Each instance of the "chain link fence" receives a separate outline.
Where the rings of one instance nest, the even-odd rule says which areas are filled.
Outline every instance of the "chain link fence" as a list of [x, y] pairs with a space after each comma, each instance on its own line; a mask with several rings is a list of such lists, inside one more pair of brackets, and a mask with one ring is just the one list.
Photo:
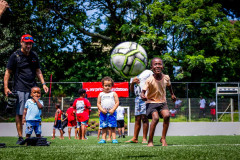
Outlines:
[[[176, 116], [171, 118], [171, 122], [187, 122], [208, 121], [212, 121], [212, 116], [210, 113], [210, 109], [209, 105], [212, 100], [217, 101], [217, 112], [215, 120], [227, 122], [235, 122], [239, 121], [239, 94], [217, 95], [216, 92], [216, 82], [207, 83], [189, 82], [172, 82], [173, 89], [175, 94], [178, 99], [182, 101], [180, 107], [175, 107], [175, 104], [171, 101], [169, 92], [167, 90], [167, 100], [169, 109], [177, 109]], [[77, 83], [72, 82], [64, 83], [56, 83], [52, 83], [52, 87], [50, 99], [48, 96], [50, 95], [42, 92], [42, 98], [45, 106], [42, 113], [43, 118], [54, 117], [55, 109], [55, 104], [60, 102], [62, 109], [66, 111], [70, 104], [78, 97], [77, 93], [78, 89], [82, 87], [81, 82]], [[15, 113], [13, 108], [7, 108], [7, 99], [4, 95], [3, 82], [0, 82], [0, 117], [0, 121], [9, 117], [14, 117]], [[130, 94], [130, 98], [120, 98], [121, 106], [126, 107], [130, 107], [130, 121], [133, 122], [135, 121], [134, 114], [134, 95]], [[206, 101], [206, 108], [204, 108], [205, 116], [200, 109], [199, 100], [201, 95]], [[97, 106], [97, 98], [88, 98], [94, 108]], [[93, 109], [92, 115], [97, 115], [97, 109]], [[221, 85], [224, 86], [233, 86], [233, 83]], [[239, 86], [239, 83], [235, 83], [235, 86]]]

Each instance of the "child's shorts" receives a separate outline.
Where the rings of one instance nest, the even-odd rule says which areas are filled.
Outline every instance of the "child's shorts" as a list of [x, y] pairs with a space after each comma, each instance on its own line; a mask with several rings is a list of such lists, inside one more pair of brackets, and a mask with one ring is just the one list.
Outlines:
[[55, 124], [53, 127], [55, 129], [63, 130], [62, 129], [62, 124], [61, 120], [57, 120], [56, 126]]
[[121, 128], [124, 127], [124, 120], [117, 120], [117, 128]]
[[33, 129], [36, 135], [40, 135], [41, 133], [41, 121], [29, 120], [30, 121], [26, 121], [26, 128], [25, 132], [26, 134], [30, 134], [31, 135], [33, 131]]
[[145, 100], [144, 102], [141, 98], [137, 97], [135, 99], [135, 116], [142, 115], [146, 115], [146, 107]]
[[68, 125], [67, 123], [68, 128], [76, 127], [77, 125], [77, 124], [76, 120], [72, 120], [74, 121], [68, 121]]
[[82, 124], [83, 125], [87, 125], [88, 121], [88, 120], [81, 122], [77, 122], [77, 128], [80, 128]]
[[152, 113], [156, 111], [157, 111], [160, 117], [162, 118], [161, 111], [164, 110], [169, 110], [168, 105], [167, 107], [167, 103], [147, 103], [146, 106], [146, 115], [148, 119], [152, 119]]
[[116, 111], [112, 114], [114, 115], [110, 115], [110, 114], [108, 111], [106, 115], [104, 115], [101, 111], [100, 114], [100, 127], [102, 128], [113, 127], [111, 128], [117, 127], [117, 123], [116, 116], [117, 115]]

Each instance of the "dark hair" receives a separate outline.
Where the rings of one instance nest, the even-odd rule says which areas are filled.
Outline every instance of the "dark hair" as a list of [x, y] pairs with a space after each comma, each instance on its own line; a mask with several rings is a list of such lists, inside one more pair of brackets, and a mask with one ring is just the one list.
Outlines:
[[151, 61], [150, 67], [151, 66], [152, 68], [152, 64], [153, 60], [158, 59], [160, 59], [163, 63], [163, 60], [162, 59], [158, 57], [154, 57]]
[[70, 106], [73, 106], [73, 103], [71, 101]]
[[101, 80], [102, 86], [104, 85], [104, 81], [111, 81], [113, 87], [114, 83], [114, 82], [112, 78], [108, 76], [107, 76], [105, 77]]
[[60, 103], [56, 103], [55, 106], [58, 108], [60, 108], [61, 104], [60, 106]]
[[80, 96], [86, 93], [86, 90], [84, 89], [80, 89], [79, 88], [78, 93]]

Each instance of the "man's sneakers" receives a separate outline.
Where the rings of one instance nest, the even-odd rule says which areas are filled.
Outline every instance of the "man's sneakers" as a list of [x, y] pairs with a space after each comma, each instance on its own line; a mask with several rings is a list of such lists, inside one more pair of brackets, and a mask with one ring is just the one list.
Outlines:
[[15, 143], [20, 145], [22, 141], [23, 143], [24, 139], [21, 137], [19, 137], [17, 142]]
[[125, 135], [121, 136], [124, 138], [125, 138]]
[[120, 134], [118, 137], [119, 138], [121, 138]]

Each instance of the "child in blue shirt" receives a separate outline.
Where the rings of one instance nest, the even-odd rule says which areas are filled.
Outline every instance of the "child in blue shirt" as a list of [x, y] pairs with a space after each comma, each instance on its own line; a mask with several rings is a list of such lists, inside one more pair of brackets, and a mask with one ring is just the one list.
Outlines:
[[25, 108], [24, 110], [22, 124], [24, 125], [25, 121], [26, 123], [26, 128], [25, 132], [26, 134], [26, 138], [29, 138], [34, 130], [36, 137], [41, 137], [41, 116], [42, 110], [44, 105], [42, 100], [40, 100], [41, 95], [41, 91], [40, 88], [35, 86], [31, 88], [31, 98], [27, 100], [25, 104]]

